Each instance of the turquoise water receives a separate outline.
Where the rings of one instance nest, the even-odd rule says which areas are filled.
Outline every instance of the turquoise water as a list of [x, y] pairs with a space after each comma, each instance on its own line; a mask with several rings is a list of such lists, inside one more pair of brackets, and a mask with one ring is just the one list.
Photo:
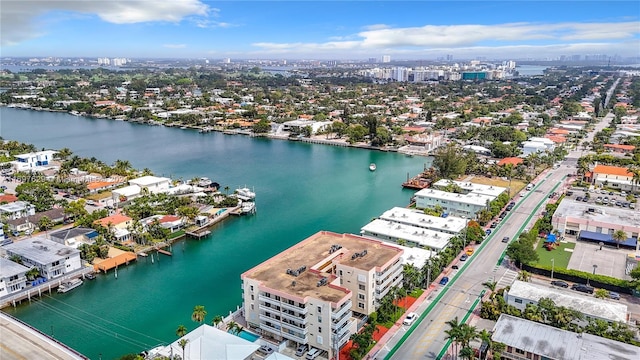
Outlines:
[[260, 337], [259, 335], [251, 333], [245, 330], [240, 331], [237, 336], [238, 336], [244, 339], [252, 342], [256, 342]]
[[[137, 168], [149, 167], [157, 174], [186, 179], [204, 176], [232, 189], [247, 186], [255, 189], [258, 213], [254, 216], [231, 218], [216, 226], [209, 237], [201, 240], [189, 240], [173, 245], [173, 257], [161, 256], [142, 258], [135, 264], [119, 268], [117, 280], [112, 272], [65, 294], [54, 294], [30, 305], [5, 309], [11, 314], [47, 333], [53, 333], [56, 338], [91, 358], [113, 359], [125, 353], [135, 352], [174, 340], [177, 326], [183, 323], [190, 331], [198, 326], [190, 318], [194, 305], [204, 305], [208, 313], [205, 320], [209, 323], [215, 315], [226, 315], [241, 304], [240, 274], [281, 251], [320, 230], [355, 233], [371, 219], [393, 206], [405, 206], [414, 192], [400, 188], [408, 173], [413, 175], [421, 171], [426, 160], [420, 157], [409, 157], [399, 154], [215, 133], [200, 134], [195, 131], [133, 124], [117, 121], [90, 119], [63, 114], [0, 108], [0, 134], [3, 138], [32, 143], [39, 147], [59, 149], [66, 146], [80, 156], [95, 157], [108, 163], [121, 159], [129, 160]], [[378, 165], [374, 173], [367, 168], [372, 161]]]

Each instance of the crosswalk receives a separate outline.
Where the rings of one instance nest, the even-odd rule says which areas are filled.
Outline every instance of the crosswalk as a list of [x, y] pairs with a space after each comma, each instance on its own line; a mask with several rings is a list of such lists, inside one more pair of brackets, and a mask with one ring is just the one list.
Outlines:
[[511, 286], [513, 282], [517, 279], [518, 273], [518, 272], [508, 269], [506, 271], [497, 283], [496, 288], [497, 289], [506, 288], [504, 287]]

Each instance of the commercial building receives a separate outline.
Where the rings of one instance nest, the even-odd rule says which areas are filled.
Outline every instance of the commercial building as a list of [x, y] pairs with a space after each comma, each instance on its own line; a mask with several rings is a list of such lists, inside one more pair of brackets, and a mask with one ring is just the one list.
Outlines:
[[4, 246], [4, 248], [9, 256], [16, 256], [20, 258], [23, 264], [33, 266], [38, 268], [41, 276], [49, 280], [57, 278], [74, 271], [80, 269], [82, 265], [79, 250], [63, 245], [40, 236], [29, 238]]
[[576, 333], [509, 315], [502, 314], [493, 329], [492, 341], [506, 344], [506, 349], [500, 355], [501, 359], [512, 360], [590, 360], [613, 359], [640, 359], [640, 347], [596, 336], [586, 333]]
[[557, 306], [562, 306], [579, 312], [585, 316], [585, 321], [592, 319], [600, 319], [609, 322], [618, 322], [627, 323], [629, 318], [627, 306], [609, 299], [598, 299], [591, 296], [587, 296], [572, 290], [565, 290], [547, 285], [543, 285], [520, 281], [516, 280], [511, 286], [509, 290], [504, 292], [504, 296], [506, 303], [524, 311], [528, 303], [536, 306], [541, 298], [548, 298], [554, 301]]
[[552, 226], [562, 234], [574, 236], [578, 236], [581, 231], [587, 231], [611, 235], [617, 230], [623, 230], [632, 238], [637, 238], [640, 231], [640, 214], [633, 210], [627, 208], [606, 206], [579, 202], [565, 198], [558, 206], [552, 217]]
[[7, 259], [0, 257], [0, 298], [23, 290], [26, 286], [27, 281], [26, 274], [30, 269], [27, 267]]
[[333, 358], [339, 348], [345, 344], [356, 330], [357, 323], [352, 317], [352, 312], [367, 315], [376, 310], [382, 297], [394, 286], [400, 285], [402, 278], [402, 250], [382, 242], [348, 234], [339, 234], [323, 231], [317, 233], [242, 274], [244, 314], [248, 327], [275, 341], [303, 344], [328, 352], [328, 358]]
[[633, 175], [626, 167], [622, 167], [602, 165], [596, 165], [592, 171], [592, 183], [597, 186], [602, 187], [604, 186], [626, 191], [630, 191], [634, 190]]

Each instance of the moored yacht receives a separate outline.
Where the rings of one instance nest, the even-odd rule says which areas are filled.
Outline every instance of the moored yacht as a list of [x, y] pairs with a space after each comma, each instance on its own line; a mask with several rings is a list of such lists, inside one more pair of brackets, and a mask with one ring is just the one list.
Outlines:
[[57, 292], [60, 293], [65, 293], [74, 289], [82, 285], [83, 281], [80, 279], [73, 279], [68, 282], [63, 283], [58, 287]]

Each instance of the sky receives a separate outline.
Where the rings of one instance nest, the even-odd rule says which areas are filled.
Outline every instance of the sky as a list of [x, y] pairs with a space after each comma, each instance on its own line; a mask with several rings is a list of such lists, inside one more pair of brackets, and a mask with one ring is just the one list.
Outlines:
[[426, 0], [404, 1], [347, 1], [331, 0], [295, 1], [126, 0], [0, 0], [0, 57], [32, 56], [87, 57], [248, 59], [356, 59], [380, 58], [387, 54], [393, 59], [434, 59], [452, 55], [456, 58], [556, 58], [562, 55], [605, 54], [611, 56], [640, 57], [640, 3], [636, 0], [609, 1], [593, 0], [535, 1], [529, 0], [507, 1], [448, 1]]

